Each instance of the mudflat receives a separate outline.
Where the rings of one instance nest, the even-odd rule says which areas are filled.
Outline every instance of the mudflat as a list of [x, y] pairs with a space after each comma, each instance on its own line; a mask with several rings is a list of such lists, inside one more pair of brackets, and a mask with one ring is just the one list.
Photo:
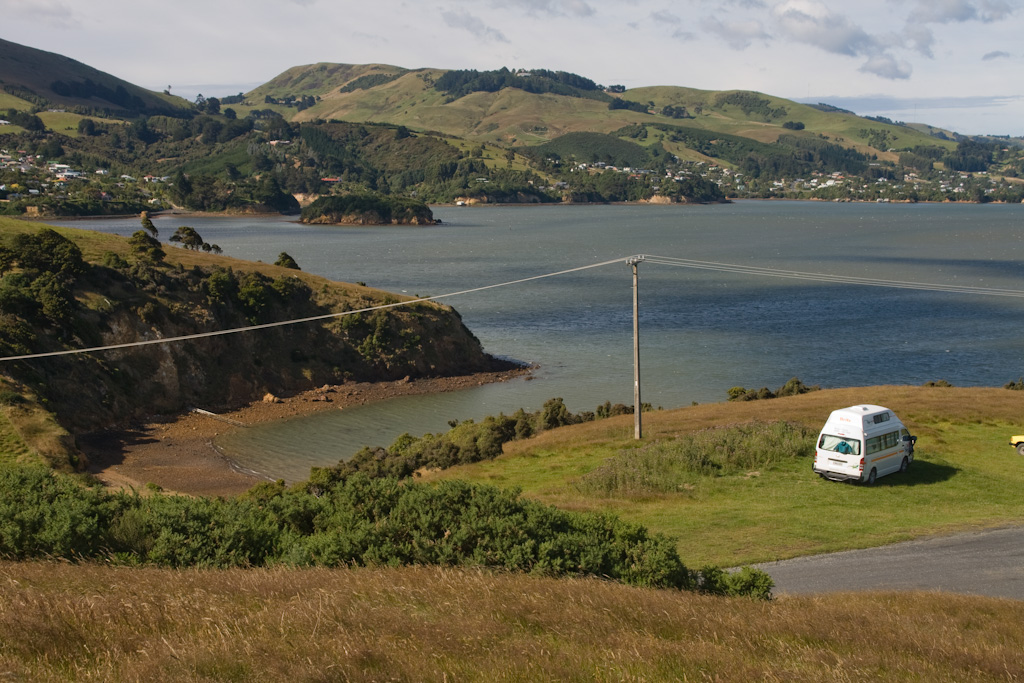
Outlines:
[[239, 494], [266, 479], [243, 470], [216, 450], [213, 440], [220, 434], [251, 425], [306, 415], [325, 410], [337, 410], [402, 396], [454, 391], [493, 382], [507, 381], [530, 372], [524, 368], [493, 373], [480, 373], [464, 376], [371, 383], [349, 383], [327, 386], [286, 397], [269, 396], [237, 409], [215, 415], [193, 412], [170, 416], [157, 416], [139, 425], [115, 431], [101, 432], [79, 436], [78, 445], [88, 460], [87, 471], [108, 487], [147, 492], [155, 485], [166, 492], [203, 496], [231, 496]]

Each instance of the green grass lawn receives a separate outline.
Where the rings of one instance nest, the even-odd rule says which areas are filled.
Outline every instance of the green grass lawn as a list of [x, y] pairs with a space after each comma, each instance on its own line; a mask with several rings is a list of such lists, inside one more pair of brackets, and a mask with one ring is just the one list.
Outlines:
[[493, 461], [455, 468], [437, 475], [521, 488], [524, 494], [567, 509], [605, 510], [677, 538], [680, 555], [689, 567], [711, 564], [731, 566], [881, 544], [958, 530], [1014, 524], [1024, 522], [1024, 460], [1008, 444], [1009, 436], [1022, 430], [1012, 415], [1024, 415], [1024, 393], [999, 389], [942, 389], [906, 387], [819, 391], [797, 397], [742, 403], [712, 404], [646, 415], [645, 444], [673, 438], [695, 429], [760, 420], [790, 420], [817, 430], [832, 409], [865, 402], [891, 406], [920, 438], [909, 472], [883, 477], [873, 486], [829, 482], [812, 473], [810, 457], [792, 457], [768, 468], [731, 475], [693, 477], [673, 493], [605, 495], [582, 493], [578, 479], [624, 450], [638, 447], [632, 439], [631, 415], [558, 430], [531, 440], [506, 445], [505, 455]]

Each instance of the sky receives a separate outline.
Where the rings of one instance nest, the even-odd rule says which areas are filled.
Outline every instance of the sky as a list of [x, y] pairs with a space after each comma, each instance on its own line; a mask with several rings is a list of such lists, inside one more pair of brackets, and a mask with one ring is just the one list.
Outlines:
[[672, 85], [711, 90], [746, 89], [808, 103], [822, 102], [871, 116], [926, 123], [961, 133], [1024, 136], [1024, 0], [555, 0], [175, 0], [166, 3], [153, 0], [0, 0], [0, 38], [61, 54], [141, 86], [185, 96], [221, 96], [249, 90], [293, 66], [323, 62], [454, 69], [541, 68], [573, 72], [605, 85], [643, 86]]

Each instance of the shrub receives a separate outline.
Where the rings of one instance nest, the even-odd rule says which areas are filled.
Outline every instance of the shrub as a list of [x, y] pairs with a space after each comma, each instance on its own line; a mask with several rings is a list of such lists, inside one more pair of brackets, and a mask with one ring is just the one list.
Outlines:
[[749, 571], [729, 580], [712, 567], [695, 576], [682, 564], [673, 540], [607, 514], [572, 513], [522, 498], [518, 492], [453, 480], [431, 485], [358, 474], [341, 481], [311, 482], [289, 489], [280, 482], [255, 488], [250, 494], [231, 500], [180, 496], [109, 494], [38, 466], [3, 465], [0, 474], [0, 557], [21, 559], [44, 556], [71, 560], [104, 559], [127, 565], [151, 564], [174, 567], [244, 567], [283, 564], [332, 566], [355, 565], [393, 566], [415, 564], [489, 567], [554, 576], [601, 576], [634, 585], [767, 597], [771, 581]]
[[740, 386], [730, 388], [727, 392], [728, 401], [740, 401], [761, 400], [802, 394], [821, 389], [819, 385], [807, 386], [795, 376], [774, 393], [766, 387], [756, 390], [749, 390]]

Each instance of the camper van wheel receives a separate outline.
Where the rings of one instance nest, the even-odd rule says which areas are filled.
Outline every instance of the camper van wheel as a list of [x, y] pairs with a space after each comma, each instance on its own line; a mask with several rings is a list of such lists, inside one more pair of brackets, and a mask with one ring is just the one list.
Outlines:
[[1017, 444], [1016, 449], [1019, 455], [1020, 455], [1024, 456], [1024, 442], [1020, 442], [1022, 443]]
[[866, 483], [868, 485], [872, 485], [876, 482], [877, 474], [876, 468], [872, 468], [869, 473]]
[[908, 457], [904, 456], [901, 462], [899, 472], [903, 473], [907, 471], [909, 464]]

